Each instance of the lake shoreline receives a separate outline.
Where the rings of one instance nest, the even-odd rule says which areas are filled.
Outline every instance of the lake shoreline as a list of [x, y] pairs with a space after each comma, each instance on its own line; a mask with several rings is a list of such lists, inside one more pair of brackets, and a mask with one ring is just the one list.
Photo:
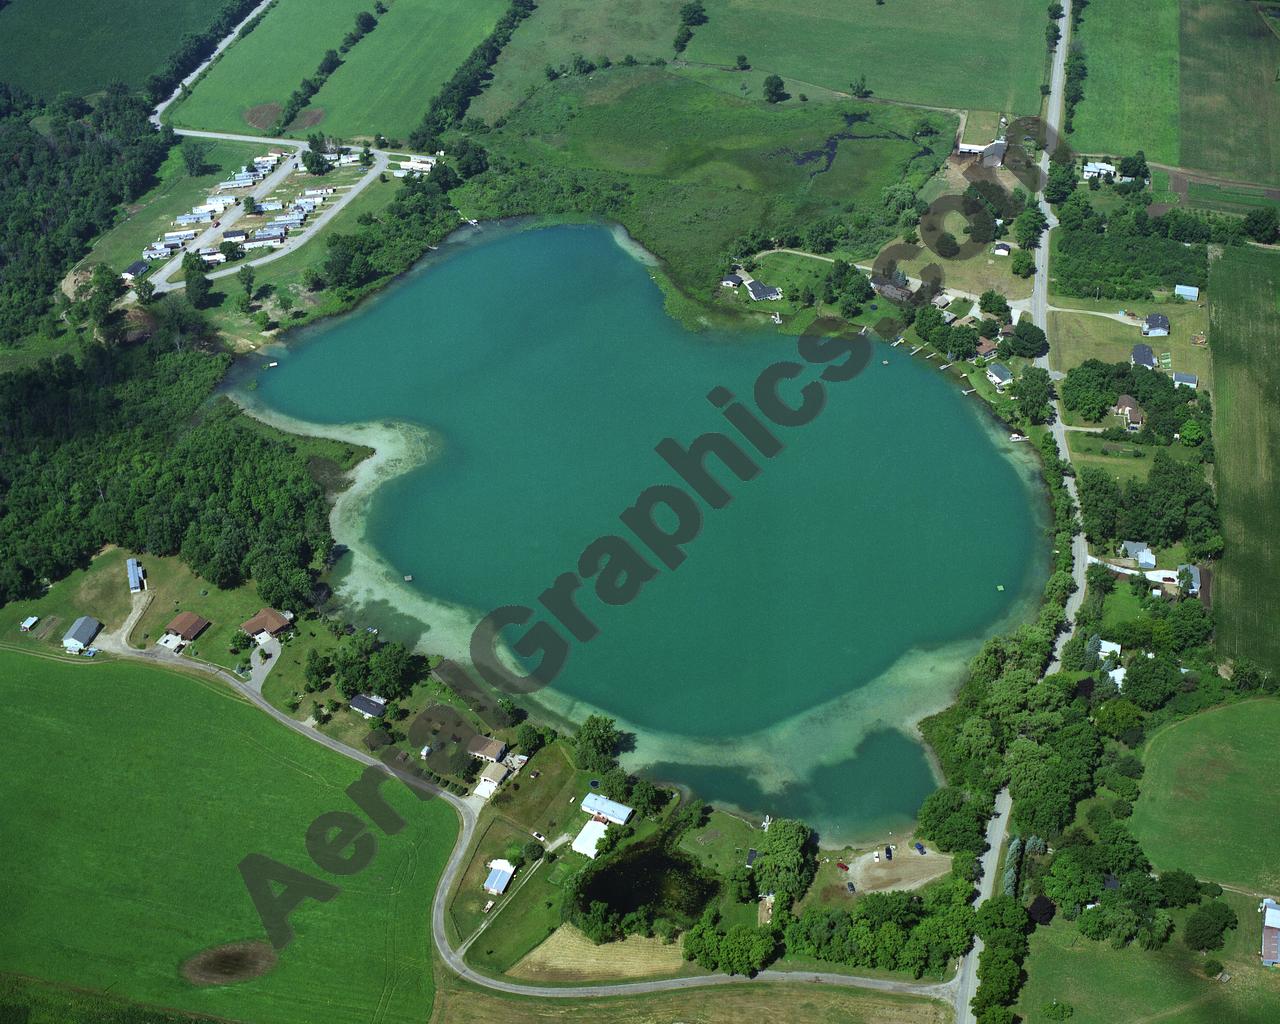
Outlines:
[[[282, 415], [254, 400], [251, 390], [240, 389], [230, 395], [246, 413], [281, 429], [298, 434], [329, 437], [371, 448], [374, 452], [348, 473], [348, 484], [335, 496], [330, 521], [335, 541], [351, 549], [337, 594], [348, 611], [372, 603], [416, 610], [431, 627], [418, 639], [419, 648], [467, 664], [471, 627], [484, 613], [428, 597], [405, 585], [401, 577], [413, 571], [411, 566], [393, 567], [365, 534], [366, 514], [374, 494], [388, 482], [433, 462], [440, 454], [440, 440], [416, 424], [395, 420], [321, 425]], [[920, 722], [951, 705], [964, 675], [953, 659], [945, 682], [928, 666], [922, 674], [942, 685], [932, 689], [933, 700], [914, 699], [909, 714], [876, 714], [871, 724], [901, 732], [923, 751], [935, 786], [945, 783], [937, 758], [921, 733]], [[794, 722], [834, 722], [833, 745], [858, 735], [845, 729], [849, 710], [835, 708], [851, 696], [846, 694], [794, 714]], [[660, 740], [645, 762], [627, 766], [639, 771], [662, 760], [662, 747], [674, 755], [680, 747], [698, 744], [698, 737], [669, 733], [659, 739], [650, 729], [635, 728], [647, 740]], [[538, 708], [560, 723], [580, 719], [583, 700], [565, 695], [539, 695]], [[1009, 429], [984, 401], [981, 415], [998, 450], [1019, 466], [1025, 477], [1031, 465], [1026, 453], [1000, 445], [1000, 434]], [[1039, 602], [1038, 590], [981, 637], [958, 642], [966, 649], [1013, 623], [1031, 618]], [[655, 264], [643, 259], [644, 250], [618, 226], [608, 225], [612, 239], [654, 277]], [[947, 661], [948, 654], [908, 649], [881, 676], [892, 676], [905, 661], [927, 666], [933, 660]], [[436, 251], [444, 257], [477, 240], [481, 229], [462, 229]], [[547, 226], [543, 218], [520, 218], [496, 224], [512, 235]], [[758, 735], [747, 734], [733, 743], [715, 742], [714, 747], [764, 748], [770, 745]], [[396, 281], [424, 272], [441, 258], [434, 252]], [[305, 339], [309, 331], [293, 331], [275, 343], [288, 346]], [[823, 845], [838, 848], [857, 837], [842, 833]], [[877, 687], [870, 681], [852, 692], [866, 700]], [[1048, 509], [1048, 490], [1037, 467], [1034, 474]], [[251, 369], [252, 357], [242, 360], [242, 379]], [[743, 770], [752, 762], [732, 757]], [[888, 706], [899, 702], [884, 694]], [[866, 834], [879, 836], [883, 830], [873, 829]], [[614, 715], [626, 727], [625, 716]], [[788, 785], [802, 781], [793, 776]]]

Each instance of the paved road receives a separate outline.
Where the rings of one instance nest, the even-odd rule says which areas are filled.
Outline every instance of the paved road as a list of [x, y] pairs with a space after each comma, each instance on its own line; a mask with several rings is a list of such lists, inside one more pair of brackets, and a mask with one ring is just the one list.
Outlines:
[[[1011, 798], [1006, 787], [996, 795], [994, 816], [988, 822], [986, 833], [987, 849], [980, 858], [982, 874], [978, 884], [979, 894], [975, 901], [975, 906], [979, 906], [992, 896], [996, 882], [996, 870], [1007, 832], [1011, 806]], [[957, 1022], [976, 1020], [969, 1005], [978, 988], [977, 973], [978, 960], [983, 947], [982, 940], [975, 937], [974, 947], [963, 960], [954, 982], [953, 997]]]

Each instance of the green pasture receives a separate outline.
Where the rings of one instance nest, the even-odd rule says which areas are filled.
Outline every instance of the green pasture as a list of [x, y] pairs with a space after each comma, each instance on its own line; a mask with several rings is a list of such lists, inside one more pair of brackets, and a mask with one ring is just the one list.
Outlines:
[[1229, 247], [1211, 265], [1209, 338], [1214, 360], [1214, 438], [1217, 455], [1216, 480], [1226, 548], [1213, 583], [1219, 649], [1225, 657], [1246, 655], [1280, 671], [1280, 556], [1280, 471], [1276, 465], [1280, 446], [1280, 314], [1280, 254], [1253, 247]]
[[[1150, 302], [1143, 300], [1111, 300], [1107, 311], [1114, 314], [1124, 307], [1142, 316], [1152, 313], [1164, 313], [1170, 320], [1170, 333], [1167, 337], [1144, 338], [1137, 322], [1124, 322], [1087, 312], [1052, 311], [1049, 315], [1050, 362], [1053, 369], [1064, 372], [1091, 358], [1109, 362], [1128, 362], [1134, 344], [1149, 343], [1158, 358], [1167, 352], [1171, 355], [1172, 371], [1196, 373], [1201, 387], [1212, 390], [1213, 366], [1208, 345], [1197, 345], [1191, 339], [1206, 332], [1209, 311], [1192, 302]], [[1080, 300], [1064, 298], [1057, 301], [1066, 306], [1075, 306]]]
[[403, 139], [417, 126], [431, 100], [478, 43], [487, 36], [507, 5], [506, 0], [397, 0], [379, 20], [379, 26], [355, 46], [314, 97], [308, 110], [321, 109], [326, 113], [314, 124], [327, 134], [347, 139], [380, 135]]
[[843, 0], [813, 0], [805, 4], [782, 5], [764, 0], [705, 0], [708, 22], [696, 28], [684, 57], [690, 61], [732, 66], [738, 54], [745, 54], [754, 68], [783, 76], [793, 96], [811, 85], [846, 91], [861, 74], [876, 97], [952, 108], [1035, 113], [1040, 109], [1046, 15], [1044, 6], [1015, 0], [952, 0], [944, 5], [927, 0], [891, 0], [883, 5]]
[[1146, 771], [1132, 821], [1133, 829], [1156, 868], [1182, 867], [1201, 877], [1249, 891], [1269, 894], [1280, 888], [1280, 866], [1273, 853], [1280, 840], [1280, 819], [1273, 813], [1274, 737], [1280, 728], [1280, 700], [1268, 698], [1222, 706], [1171, 724], [1158, 732], [1148, 742], [1145, 754]]
[[619, 64], [629, 54], [643, 64], [658, 58], [670, 59], [682, 0], [648, 0], [641, 4], [600, 3], [595, 0], [540, 0], [534, 13], [519, 25], [493, 69], [493, 77], [483, 93], [472, 102], [469, 113], [490, 122], [509, 113], [532, 90], [546, 84], [545, 66], [569, 64], [576, 54], [598, 64], [604, 56]]
[[[312, 1021], [422, 1021], [432, 1004], [429, 910], [435, 884], [456, 835], [455, 814], [441, 802], [422, 803], [396, 785], [384, 785], [381, 792], [409, 824], [394, 837], [377, 833], [377, 852], [368, 867], [353, 876], [330, 876], [310, 862], [303, 841], [312, 819], [325, 812], [357, 810], [343, 790], [361, 775], [359, 766], [282, 727], [217, 684], [125, 661], [67, 663], [0, 650], [0, 689], [6, 709], [0, 791], [6, 811], [5, 838], [0, 847], [7, 884], [6, 923], [0, 942], [0, 969], [228, 1019], [307, 1024]], [[306, 901], [290, 918], [297, 932], [269, 974], [228, 986], [194, 987], [179, 974], [180, 965], [194, 953], [223, 943], [263, 939], [264, 932], [236, 865], [256, 851], [336, 885], [341, 889], [329, 902]]]
[[[234, 42], [194, 86], [189, 97], [170, 108], [167, 116], [175, 126], [243, 134], [265, 134], [274, 122], [282, 106], [304, 77], [311, 77], [328, 49], [336, 49], [354, 24], [356, 14], [372, 7], [366, 0], [329, 0], [321, 5], [308, 0], [279, 0], [252, 32]], [[355, 46], [371, 45], [374, 36], [386, 27], [381, 25]], [[393, 77], [400, 69], [386, 68], [382, 73]], [[314, 104], [304, 110], [304, 115], [319, 108]], [[423, 110], [431, 97], [423, 97]]]
[[202, 32], [211, 25], [221, 4], [202, 0], [165, 0], [161, 3], [136, 0], [60, 0], [54, 5], [45, 0], [14, 0], [0, 7], [0, 79], [41, 97], [50, 99], [65, 91], [79, 96], [96, 92], [117, 80], [139, 88], [148, 76], [161, 68], [185, 34]]
[[1073, 1006], [1070, 1024], [1116, 1024], [1121, 1021], [1172, 1024], [1267, 1024], [1274, 1019], [1276, 1006], [1280, 1004], [1280, 973], [1261, 968], [1258, 957], [1260, 925], [1256, 898], [1227, 891], [1222, 897], [1238, 915], [1239, 928], [1227, 931], [1225, 948], [1208, 954], [1223, 963], [1231, 978], [1226, 984], [1207, 978], [1202, 968], [1206, 957], [1190, 950], [1182, 941], [1182, 926], [1190, 910], [1174, 911], [1176, 930], [1172, 939], [1158, 951], [1144, 952], [1135, 942], [1120, 951], [1083, 937], [1074, 923], [1059, 918], [1032, 933], [1026, 967], [1028, 977], [1014, 1011], [1029, 1024], [1051, 1021], [1042, 1010], [1055, 999]]

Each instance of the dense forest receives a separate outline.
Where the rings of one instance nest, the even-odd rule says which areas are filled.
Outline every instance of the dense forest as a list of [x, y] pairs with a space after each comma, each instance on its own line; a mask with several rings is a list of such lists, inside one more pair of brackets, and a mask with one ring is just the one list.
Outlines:
[[[121, 85], [109, 87], [90, 107], [81, 100], [66, 98], [43, 105], [22, 92], [0, 82], [0, 151], [6, 158], [0, 165], [0, 345], [11, 345], [34, 330], [65, 272], [86, 252], [92, 239], [113, 223], [118, 205], [136, 198], [149, 187], [175, 136], [168, 128], [161, 132], [148, 122], [148, 104]], [[39, 116], [45, 123], [38, 131], [32, 121]]]
[[0, 603], [39, 593], [45, 582], [62, 578], [107, 543], [161, 555], [179, 554], [197, 573], [219, 587], [232, 587], [252, 576], [264, 601], [285, 608], [299, 608], [312, 600], [312, 565], [330, 546], [324, 495], [288, 444], [264, 439], [230, 404], [205, 405], [230, 360], [190, 345], [186, 336], [165, 329], [164, 321], [147, 345], [128, 350], [89, 345], [79, 360], [67, 355], [0, 377], [0, 552]]

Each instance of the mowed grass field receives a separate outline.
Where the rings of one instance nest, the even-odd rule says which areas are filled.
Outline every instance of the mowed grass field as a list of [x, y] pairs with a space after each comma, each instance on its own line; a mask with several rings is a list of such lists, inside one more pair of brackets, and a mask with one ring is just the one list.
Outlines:
[[782, 75], [793, 94], [804, 90], [806, 83], [844, 91], [862, 74], [877, 97], [939, 106], [1030, 114], [1040, 110], [1046, 16], [1044, 6], [1016, 0], [951, 0], [943, 5], [930, 0], [893, 0], [882, 5], [844, 0], [811, 0], [805, 3], [781, 4], [773, 0], [705, 0], [708, 23], [697, 27], [684, 56], [690, 61], [732, 66], [738, 54], [745, 54], [755, 69]]
[[1134, 17], [1133, 5], [1125, 0], [1090, 0], [1079, 35], [1088, 68], [1084, 99], [1078, 106], [1069, 143], [1078, 153], [1130, 154], [1141, 148], [1149, 160], [1266, 184], [1280, 183], [1280, 41], [1254, 4], [1235, 0], [1154, 0], [1142, 6], [1142, 17]]
[[202, 32], [211, 25], [221, 4], [204, 0], [70, 0], [14, 0], [0, 9], [0, 79], [40, 97], [52, 98], [64, 91], [79, 95], [92, 93], [117, 80], [136, 88], [163, 65], [185, 34]]
[[1142, 149], [1149, 160], [1177, 166], [1179, 162], [1180, 73], [1179, 68], [1179, 0], [1150, 0], [1142, 5], [1140, 17], [1129, 0], [1090, 0], [1076, 40], [1083, 48], [1087, 70], [1084, 99], [1078, 104], [1074, 118], [1074, 131], [1066, 137], [1069, 145], [1079, 153], [1130, 154]]
[[[233, 1019], [282, 1023], [422, 1021], [431, 1010], [433, 991], [428, 917], [435, 884], [456, 835], [456, 816], [442, 801], [422, 803], [396, 785], [381, 790], [408, 824], [397, 836], [377, 834], [377, 853], [362, 873], [344, 877], [325, 874], [305, 854], [304, 834], [320, 813], [357, 810], [344, 789], [359, 777], [361, 767], [284, 728], [216, 683], [123, 661], [70, 663], [4, 650], [0, 652], [0, 698], [4, 705], [0, 803], [6, 808], [0, 862], [6, 882], [5, 926], [0, 935], [0, 970], [57, 981], [130, 999]], [[329, 902], [306, 901], [291, 916], [297, 935], [267, 975], [230, 986], [194, 987], [178, 973], [186, 958], [213, 945], [265, 937], [236, 865], [250, 852], [259, 852], [341, 887]]]
[[[847, 211], [851, 202], [877, 208], [883, 188], [913, 175], [917, 183], [933, 171], [941, 156], [924, 154], [910, 134], [924, 115], [939, 129], [934, 143], [945, 148], [957, 121], [945, 114], [854, 102], [770, 106], [757, 99], [741, 99], [656, 68], [613, 68], [587, 78], [575, 77], [551, 83], [513, 113], [505, 127], [486, 136], [486, 145], [535, 167], [604, 173], [630, 188], [626, 203], [616, 215], [639, 241], [666, 261], [679, 282], [712, 281], [726, 249], [742, 234], [754, 228], [787, 225]], [[485, 214], [463, 187], [455, 200], [467, 215]], [[835, 154], [828, 168], [822, 152], [830, 139]]]
[[[1159, 359], [1166, 351], [1171, 357], [1171, 370], [1194, 373], [1199, 377], [1201, 387], [1212, 389], [1212, 362], [1208, 345], [1195, 345], [1191, 339], [1206, 332], [1208, 321], [1208, 310], [1192, 303], [1113, 300], [1109, 303], [1092, 303], [1088, 305], [1107, 305], [1111, 314], [1124, 307], [1145, 316], [1149, 313], [1164, 313], [1170, 320], [1170, 334], [1166, 337], [1144, 339], [1137, 323], [1128, 323], [1089, 313], [1053, 311], [1049, 313], [1050, 363], [1053, 369], [1064, 372], [1093, 357], [1106, 362], [1128, 362], [1133, 344], [1148, 342]], [[1081, 300], [1061, 298], [1062, 305], [1084, 304]]]
[[868, 991], [799, 984], [768, 984], [757, 981], [699, 989], [591, 999], [536, 999], [500, 994], [464, 983], [442, 969], [437, 972], [438, 999], [429, 1024], [602, 1024], [655, 1024], [680, 1021], [689, 1024], [814, 1024], [946, 1024], [952, 1020], [951, 1010], [942, 1002]]
[[1280, 253], [1249, 247], [1229, 247], [1211, 266], [1210, 342], [1214, 364], [1214, 431], [1218, 498], [1227, 546], [1213, 585], [1219, 649], [1227, 657], [1246, 655], [1280, 671], [1280, 521], [1280, 328]]
[[1215, 708], [1167, 726], [1150, 739], [1145, 754], [1146, 771], [1131, 825], [1157, 869], [1181, 867], [1200, 877], [1253, 892], [1271, 893], [1280, 888], [1280, 864], [1273, 853], [1280, 840], [1280, 822], [1273, 810], [1274, 738], [1280, 728], [1280, 700], [1265, 698]]
[[1269, 1024], [1276, 1019], [1276, 1008], [1280, 1003], [1280, 972], [1265, 970], [1259, 964], [1260, 923], [1256, 898], [1228, 891], [1223, 898], [1237, 914], [1240, 926], [1226, 932], [1225, 947], [1208, 955], [1221, 961], [1232, 978], [1226, 985], [1206, 977], [1201, 966], [1207, 958], [1188, 949], [1182, 940], [1182, 925], [1190, 911], [1175, 911], [1176, 932], [1162, 949], [1146, 953], [1135, 943], [1121, 950], [1082, 937], [1074, 923], [1059, 919], [1032, 934], [1026, 967], [1028, 977], [1015, 1010], [1028, 1024], [1050, 1020], [1042, 1009], [1055, 999], [1073, 1005], [1071, 1024], [1156, 1024]]
[[383, 136], [404, 139], [420, 121], [432, 98], [474, 48], [487, 36], [507, 5], [506, 0], [395, 0], [374, 30], [346, 54], [343, 65], [334, 72], [312, 100], [310, 109], [321, 109], [326, 113], [315, 124], [327, 134], [348, 138]]
[[493, 69], [493, 77], [483, 93], [473, 100], [468, 113], [490, 122], [510, 112], [533, 89], [546, 83], [545, 66], [570, 62], [576, 53], [598, 63], [603, 56], [618, 64], [629, 54], [644, 63], [657, 58], [670, 59], [682, 0], [652, 0], [629, 4], [601, 3], [596, 0], [540, 0], [534, 13], [519, 25]]
[[[309, 0], [279, 0], [253, 32], [232, 44], [194, 87], [190, 96], [169, 109], [168, 118], [175, 126], [243, 134], [265, 134], [287, 99], [304, 77], [312, 76], [328, 49], [337, 49], [346, 33], [354, 27], [356, 14], [373, 6], [365, 0], [328, 0], [320, 5]], [[355, 47], [371, 45], [373, 36], [385, 28], [381, 24]], [[392, 76], [400, 73], [400, 68], [384, 68], [383, 75]]]

